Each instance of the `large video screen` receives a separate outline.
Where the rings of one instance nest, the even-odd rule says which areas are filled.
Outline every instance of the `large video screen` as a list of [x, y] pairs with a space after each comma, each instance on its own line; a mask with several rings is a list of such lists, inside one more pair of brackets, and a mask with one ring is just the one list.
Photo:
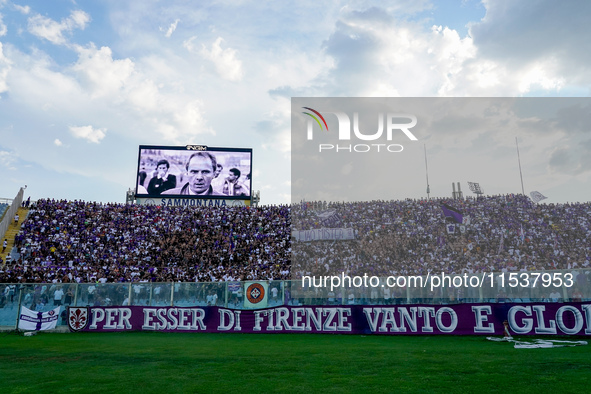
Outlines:
[[176, 146], [152, 146], [140, 145], [139, 150], [136, 191], [136, 197], [164, 197], [241, 199], [246, 200], [251, 198], [252, 149], [236, 148], [217, 148], [198, 145]]

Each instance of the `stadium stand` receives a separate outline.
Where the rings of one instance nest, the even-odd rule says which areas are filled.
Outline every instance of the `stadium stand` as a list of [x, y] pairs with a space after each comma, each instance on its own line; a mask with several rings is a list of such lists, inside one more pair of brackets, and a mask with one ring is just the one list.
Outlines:
[[[248, 280], [280, 280], [301, 275], [329, 273], [336, 267], [352, 275], [367, 273], [374, 275], [424, 275], [428, 272], [465, 273], [545, 270], [590, 269], [591, 251], [591, 203], [553, 204], [535, 204], [523, 195], [504, 195], [479, 199], [450, 200], [444, 199], [334, 203], [314, 202], [289, 206], [237, 207], [165, 207], [48, 200], [37, 200], [15, 238], [18, 260], [0, 270], [0, 283], [114, 282], [206, 282]], [[291, 239], [292, 223], [294, 229], [302, 230], [322, 227], [353, 228], [357, 239], [346, 241], [295, 242]], [[464, 225], [453, 233], [448, 233], [442, 203], [452, 206], [464, 216]], [[298, 268], [303, 271], [292, 272], [292, 256]]]
[[[329, 204], [318, 202], [295, 205], [292, 210], [293, 228], [304, 229], [327, 227], [352, 227], [357, 235], [357, 241], [340, 241], [341, 257], [325, 253], [336, 241], [307, 242], [300, 247], [294, 247], [294, 258], [305, 260], [318, 260], [318, 264], [328, 266], [327, 271], [340, 260], [348, 258], [354, 260], [344, 265], [352, 275], [370, 271], [377, 275], [424, 275], [430, 272], [444, 271], [451, 274], [486, 272], [523, 271], [586, 268], [590, 268], [591, 252], [591, 203], [553, 204], [534, 204], [528, 197], [521, 195], [507, 195], [473, 199], [454, 200], [444, 199], [389, 201], [377, 201], [362, 203], [343, 203]], [[454, 207], [464, 216], [464, 224], [451, 234], [446, 231], [445, 215], [442, 207], [444, 203]], [[318, 220], [325, 211], [332, 211], [331, 220]]]
[[170, 281], [201, 282], [232, 280], [288, 278], [289, 274], [289, 206], [272, 206], [253, 209], [245, 207], [190, 208], [87, 203], [79, 201], [38, 200], [32, 207], [28, 220], [23, 223], [21, 230], [14, 238], [20, 256], [17, 261], [0, 272], [0, 282], [100, 282], [104, 283], [141, 281], [160, 282]]
[[0, 267], [5, 264], [17, 259], [14, 252], [13, 254], [13, 249], [15, 237], [18, 232], [19, 232], [20, 226], [26, 218], [28, 211], [28, 209], [18, 207], [16, 213], [18, 216], [18, 222], [15, 223], [13, 218], [7, 218], [8, 224], [4, 236], [0, 240], [0, 244], [4, 245], [4, 240], [6, 240], [7, 244], [6, 248], [3, 247], [0, 253]]

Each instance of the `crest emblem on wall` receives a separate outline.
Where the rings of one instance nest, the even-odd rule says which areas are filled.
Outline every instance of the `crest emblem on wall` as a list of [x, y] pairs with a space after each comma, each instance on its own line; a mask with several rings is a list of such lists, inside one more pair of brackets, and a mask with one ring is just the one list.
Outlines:
[[80, 331], [84, 329], [88, 325], [89, 319], [88, 307], [68, 307], [68, 326], [71, 331]]

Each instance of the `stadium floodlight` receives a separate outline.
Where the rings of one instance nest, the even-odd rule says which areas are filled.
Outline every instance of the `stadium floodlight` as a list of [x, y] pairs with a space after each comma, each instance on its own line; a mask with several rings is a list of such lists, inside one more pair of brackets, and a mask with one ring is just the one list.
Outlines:
[[254, 192], [251, 197], [251, 206], [258, 207], [258, 205], [260, 202], [260, 190], [259, 192], [258, 190]]
[[130, 187], [126, 193], [126, 204], [134, 204], [135, 202], [135, 191], [131, 188]]
[[472, 182], [468, 182], [469, 187], [471, 191], [479, 196], [483, 194], [484, 194], [479, 184], [479, 183]]
[[453, 199], [463, 199], [463, 194], [461, 190], [460, 183], [461, 182], [457, 182], [457, 192], [456, 189], [455, 183], [452, 182], [452, 195]]

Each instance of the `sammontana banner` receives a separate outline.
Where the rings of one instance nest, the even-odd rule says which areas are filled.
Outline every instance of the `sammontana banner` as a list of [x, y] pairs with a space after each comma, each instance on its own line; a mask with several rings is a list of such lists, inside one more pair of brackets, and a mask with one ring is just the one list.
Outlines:
[[510, 335], [591, 335], [591, 304], [577, 303], [537, 303], [533, 304], [475, 304], [441, 305], [367, 306], [361, 305], [339, 306], [287, 306], [255, 310], [235, 310], [216, 307], [146, 307], [142, 306], [100, 307], [70, 307], [68, 313], [68, 324], [71, 331], [102, 331], [107, 332], [124, 331], [279, 333], [303, 332], [316, 333], [409, 335], [416, 334], [485, 335], [504, 335], [503, 321], [508, 320]]

